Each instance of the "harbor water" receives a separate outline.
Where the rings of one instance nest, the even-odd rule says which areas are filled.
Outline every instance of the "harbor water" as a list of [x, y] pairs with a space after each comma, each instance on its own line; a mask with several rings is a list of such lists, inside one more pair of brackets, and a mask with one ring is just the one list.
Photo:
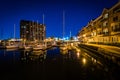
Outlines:
[[88, 53], [80, 49], [80, 52], [77, 52], [73, 50], [65, 51], [61, 51], [58, 47], [54, 47], [50, 49], [45, 51], [38, 51], [32, 52], [34, 51], [18, 50], [0, 50], [0, 71], [1, 75], [0, 80], [120, 80], [119, 74], [120, 72], [120, 67], [119, 65], [112, 62], [103, 58], [99, 58], [92, 54], [93, 53]]

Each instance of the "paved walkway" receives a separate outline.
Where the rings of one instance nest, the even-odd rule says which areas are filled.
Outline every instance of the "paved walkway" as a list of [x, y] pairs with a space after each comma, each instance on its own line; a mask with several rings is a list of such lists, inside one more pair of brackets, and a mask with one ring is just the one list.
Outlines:
[[119, 55], [120, 55], [120, 47], [113, 46], [105, 45], [92, 44], [84, 44], [86, 45], [95, 46], [105, 50], [110, 52], [115, 53]]

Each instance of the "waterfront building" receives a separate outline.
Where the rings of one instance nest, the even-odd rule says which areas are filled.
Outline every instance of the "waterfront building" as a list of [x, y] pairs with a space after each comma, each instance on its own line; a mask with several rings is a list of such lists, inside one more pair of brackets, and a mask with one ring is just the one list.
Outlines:
[[79, 38], [80, 42], [85, 43], [89, 43], [104, 44], [113, 44], [117, 45], [120, 44], [120, 2], [118, 2], [118, 3], [111, 7], [110, 9], [104, 8], [101, 15], [95, 19], [90, 21], [89, 23], [88, 21], [88, 24], [80, 30], [78, 34], [78, 40]]
[[22, 41], [29, 42], [43, 42], [46, 37], [46, 28], [44, 24], [41, 24], [37, 22], [24, 20], [21, 20], [20, 23], [20, 39], [21, 37]]

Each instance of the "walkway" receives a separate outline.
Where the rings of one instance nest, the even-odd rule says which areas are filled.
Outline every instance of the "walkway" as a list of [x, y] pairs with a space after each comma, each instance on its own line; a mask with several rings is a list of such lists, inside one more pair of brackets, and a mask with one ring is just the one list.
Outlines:
[[102, 45], [98, 44], [100, 45], [96, 44], [84, 44], [86, 45], [100, 47], [98, 48], [108, 52], [115, 53], [115, 54], [120, 56], [120, 47], [112, 46], [106, 45]]

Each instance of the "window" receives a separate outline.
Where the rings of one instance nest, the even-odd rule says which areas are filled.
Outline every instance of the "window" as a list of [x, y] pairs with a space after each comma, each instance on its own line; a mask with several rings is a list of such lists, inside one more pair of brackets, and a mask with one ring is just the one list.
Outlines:
[[26, 28], [26, 26], [21, 26], [21, 28]]
[[91, 22], [91, 26], [94, 26], [93, 22], [92, 24]]
[[94, 30], [93, 35], [96, 36], [96, 31], [95, 32]]
[[112, 25], [112, 31], [116, 30], [115, 29], [114, 25], [113, 27]]
[[91, 34], [93, 37], [93, 32]]
[[108, 14], [107, 12], [104, 16], [104, 18], [108, 18]]
[[103, 27], [108, 26], [106, 25], [108, 24], [106, 20], [104, 23], [103, 21]]
[[26, 31], [26, 33], [29, 33], [29, 31]]
[[118, 25], [114, 25], [116, 26], [112, 26], [112, 31], [117, 32], [119, 32], [120, 30], [120, 26]]
[[107, 31], [108, 33], [108, 28], [106, 28], [102, 31], [106, 33]]
[[113, 36], [112, 38], [112, 43], [113, 41]]
[[117, 6], [113, 11], [113, 13], [115, 13], [120, 12], [120, 6]]
[[118, 21], [118, 16], [117, 16], [113, 18], [113, 21]]
[[26, 28], [26, 26], [23, 27]]

